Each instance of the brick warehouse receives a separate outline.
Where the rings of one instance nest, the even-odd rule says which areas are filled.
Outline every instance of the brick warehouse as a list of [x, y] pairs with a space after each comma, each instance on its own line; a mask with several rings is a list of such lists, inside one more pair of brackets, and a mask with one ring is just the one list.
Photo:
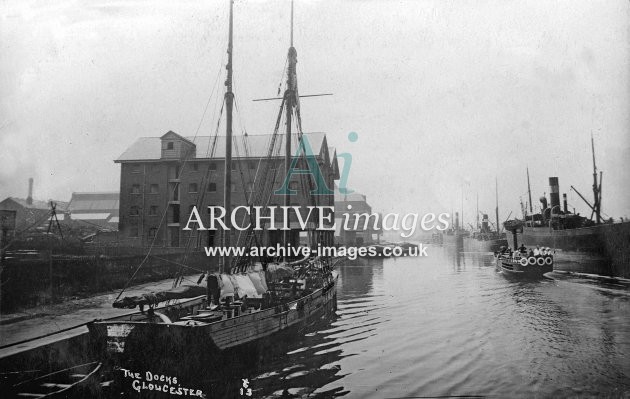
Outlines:
[[[218, 136], [213, 148], [214, 137], [202, 136], [193, 141], [170, 131], [160, 137], [141, 137], [125, 151], [115, 162], [121, 164], [119, 227], [120, 239], [133, 246], [148, 246], [154, 241], [156, 246], [173, 247], [184, 247], [190, 242], [194, 247], [219, 244], [219, 235], [214, 231], [183, 231], [193, 206], [197, 205], [201, 215], [210, 206], [223, 206], [225, 136]], [[282, 151], [275, 151], [271, 158], [267, 157], [271, 135], [248, 135], [234, 139], [233, 150], [232, 191], [232, 207], [247, 205], [247, 199], [252, 193], [255, 174], [260, 162], [260, 170], [266, 162], [271, 162], [271, 168], [276, 170], [273, 187], [279, 189], [284, 179], [284, 156]], [[339, 179], [339, 170], [336, 154], [333, 148], [328, 147], [326, 136], [322, 133], [303, 134], [308, 140], [327, 186], [334, 191], [334, 181]], [[334, 206], [334, 194], [315, 195], [315, 205], [307, 197], [304, 190], [297, 180], [298, 176], [294, 175], [289, 187], [298, 191], [298, 195], [291, 196], [291, 205], [304, 207], [308, 205]], [[305, 240], [305, 233], [301, 231], [294, 216], [291, 220], [291, 244], [296, 245]], [[274, 245], [281, 241], [283, 231], [267, 231], [263, 240], [263, 245]], [[333, 243], [334, 232], [325, 232], [316, 239], [329, 245]], [[279, 206], [284, 204], [284, 195], [272, 195], [269, 205]], [[284, 136], [278, 136], [275, 148], [284, 149]], [[294, 155], [297, 148], [297, 135], [293, 135], [292, 147]], [[232, 237], [239, 233], [232, 230]], [[280, 220], [281, 215], [276, 215], [276, 220]]]

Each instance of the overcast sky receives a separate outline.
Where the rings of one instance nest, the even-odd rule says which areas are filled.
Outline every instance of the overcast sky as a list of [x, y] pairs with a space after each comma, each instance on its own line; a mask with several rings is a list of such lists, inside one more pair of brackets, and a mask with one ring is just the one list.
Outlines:
[[[603, 211], [612, 217], [630, 216], [630, 56], [630, 7], [628, 1], [317, 1], [295, 1], [295, 44], [298, 54], [298, 79], [301, 94], [331, 93], [335, 96], [302, 99], [304, 131], [326, 131], [331, 146], [353, 155], [349, 187], [366, 194], [374, 209], [384, 212], [435, 212], [460, 208], [463, 194], [465, 219], [472, 221], [477, 193], [481, 209], [494, 214], [494, 180], [498, 179], [502, 220], [511, 212], [520, 216], [519, 198], [526, 200], [526, 169], [529, 165], [534, 200], [548, 190], [548, 176], [559, 176], [561, 192], [568, 192], [569, 203], [585, 214], [588, 209], [568, 186], [573, 185], [591, 200], [592, 168], [590, 134], [594, 135], [598, 168], [603, 171]], [[212, 134], [222, 93], [227, 33], [228, 1], [18, 1], [2, 1], [0, 18], [0, 196], [26, 197], [28, 176], [35, 179], [35, 198], [69, 200], [73, 191], [119, 190], [119, 169], [113, 161], [140, 136], [160, 136], [169, 130], [187, 136]], [[250, 101], [255, 98], [276, 96], [289, 44], [289, 2], [237, 0], [235, 7], [234, 79], [239, 112], [237, 130], [254, 134], [271, 133], [279, 103]], [[359, 140], [352, 144], [347, 137], [350, 131], [357, 132]], [[209, 100], [208, 112], [201, 118]]]

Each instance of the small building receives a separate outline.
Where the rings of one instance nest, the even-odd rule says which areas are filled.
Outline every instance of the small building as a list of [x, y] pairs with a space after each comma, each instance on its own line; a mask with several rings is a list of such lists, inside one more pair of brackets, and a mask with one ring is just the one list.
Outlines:
[[348, 194], [341, 194], [337, 188], [335, 191], [335, 218], [336, 222], [335, 241], [337, 244], [349, 246], [358, 246], [375, 243], [380, 241], [380, 214], [372, 214], [372, 208], [367, 202], [365, 195], [355, 192]]
[[15, 233], [30, 231], [43, 227], [47, 225], [51, 215], [51, 207], [50, 202], [56, 204], [56, 214], [59, 221], [65, 220], [65, 212], [66, 202], [53, 200], [47, 201], [34, 200], [31, 198], [24, 199], [15, 197], [9, 197], [0, 202], [0, 210], [15, 211]]
[[119, 216], [119, 200], [120, 196], [119, 192], [74, 192], [68, 205], [69, 219], [82, 224], [86, 227], [90, 227], [100, 231], [105, 230], [114, 231], [118, 230]]

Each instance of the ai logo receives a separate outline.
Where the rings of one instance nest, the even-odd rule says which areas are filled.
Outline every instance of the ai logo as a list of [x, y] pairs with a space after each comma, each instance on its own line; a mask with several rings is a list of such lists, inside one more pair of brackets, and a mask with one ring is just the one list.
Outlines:
[[240, 395], [242, 396], [246, 396], [251, 397], [253, 393], [252, 394], [252, 390], [249, 386], [249, 380], [247, 379], [242, 379], [242, 386], [240, 389]]
[[[301, 175], [312, 175], [314, 179], [314, 183], [316, 187], [312, 189], [310, 195], [326, 195], [333, 194], [333, 191], [328, 187], [322, 174], [311, 146], [306, 136], [301, 136], [296, 154], [292, 159], [288, 172], [281, 187], [274, 191], [274, 195], [296, 195], [297, 191], [289, 188], [292, 174]], [[354, 191], [347, 188], [349, 172], [352, 162], [352, 155], [348, 153], [340, 153], [337, 157], [343, 159], [343, 168], [340, 174], [339, 187], [339, 193], [344, 194], [349, 194]], [[307, 169], [298, 168], [298, 163], [303, 153], [306, 160]], [[358, 135], [355, 131], [348, 134], [348, 140], [353, 143], [358, 140]]]

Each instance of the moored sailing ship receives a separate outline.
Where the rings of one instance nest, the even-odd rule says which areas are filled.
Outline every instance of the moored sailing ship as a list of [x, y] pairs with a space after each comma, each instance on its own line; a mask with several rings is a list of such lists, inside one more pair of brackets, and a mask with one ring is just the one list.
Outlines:
[[[307, 256], [294, 262], [288, 257], [272, 261], [263, 257], [255, 258], [222, 256], [219, 260], [220, 273], [205, 273], [206, 288], [196, 285], [175, 287], [171, 290], [138, 297], [125, 297], [114, 302], [114, 307], [129, 308], [140, 307], [141, 312], [119, 319], [92, 322], [88, 327], [95, 343], [106, 357], [120, 363], [127, 361], [144, 364], [179, 364], [183, 361], [190, 363], [191, 358], [215, 359], [224, 351], [251, 343], [285, 329], [308, 322], [336, 308], [336, 289], [337, 275], [333, 270], [334, 265], [331, 258]], [[286, 123], [285, 148], [285, 169], [288, 177], [295, 163], [310, 164], [303, 139], [296, 71], [297, 53], [293, 45], [293, 34], [291, 25], [291, 45], [288, 52], [287, 84], [269, 149], [271, 158], [282, 139], [279, 128], [283, 115]], [[232, 139], [232, 112], [234, 95], [232, 91], [233, 15], [233, 2], [230, 0], [230, 13], [226, 92], [224, 97], [226, 114], [224, 202], [225, 213], [230, 214], [231, 207]], [[268, 207], [274, 188], [269, 176], [275, 181], [276, 169], [271, 169], [268, 162], [254, 183], [254, 189], [249, 206]], [[236, 243], [257, 247], [263, 235], [252, 226]], [[291, 145], [295, 138], [304, 158], [292, 158]], [[301, 182], [311, 193], [314, 186], [311, 175], [302, 175]], [[230, 246], [230, 233], [226, 229], [221, 235], [221, 245], [226, 248]], [[290, 245], [292, 237], [284, 231], [284, 246]], [[292, 206], [290, 195], [285, 194], [285, 206]], [[309, 242], [326, 242], [326, 237], [320, 236]], [[295, 116], [297, 129], [294, 135], [291, 121]], [[154, 308], [161, 303], [168, 304], [160, 312]]]

